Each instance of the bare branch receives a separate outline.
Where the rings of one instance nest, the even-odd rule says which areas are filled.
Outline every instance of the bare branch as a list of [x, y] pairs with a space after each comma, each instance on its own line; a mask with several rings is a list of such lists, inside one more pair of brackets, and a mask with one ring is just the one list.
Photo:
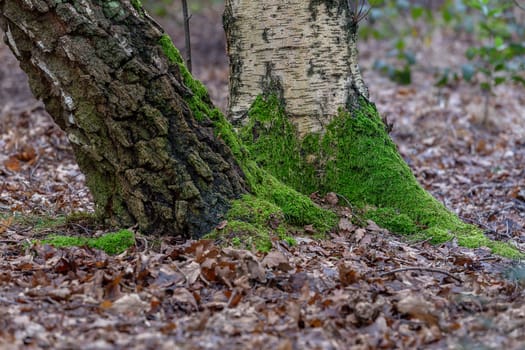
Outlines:
[[520, 4], [518, 0], [514, 0], [515, 5], [522, 10], [524, 10], [525, 12], [525, 5]]
[[191, 16], [189, 16], [188, 11], [187, 0], [181, 0], [182, 2], [183, 13], [184, 21], [185, 43], [186, 53], [186, 64], [189, 72], [191, 73], [192, 71], [192, 65], [191, 48], [190, 33], [189, 22], [191, 18]]

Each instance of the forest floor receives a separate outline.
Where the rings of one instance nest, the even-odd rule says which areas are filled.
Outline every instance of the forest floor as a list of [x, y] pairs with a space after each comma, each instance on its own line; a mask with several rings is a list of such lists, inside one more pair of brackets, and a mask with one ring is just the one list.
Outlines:
[[[350, 224], [351, 210], [326, 198], [316, 198], [322, 205], [332, 205], [341, 216], [338, 231], [321, 241], [298, 236], [295, 247], [277, 240], [269, 254], [219, 247], [207, 240], [176, 245], [168, 239], [157, 242], [155, 249], [139, 236], [135, 247], [116, 257], [88, 248], [56, 248], [32, 244], [30, 240], [52, 233], [101, 235], [102, 231], [80, 221], [63, 219], [72, 212], [93, 210], [92, 201], [65, 137], [28, 90], [26, 78], [3, 43], [0, 47], [0, 278], [0, 349], [276, 349], [502, 349], [525, 349], [525, 266], [490, 254], [486, 248], [468, 249], [458, 247], [455, 240], [435, 247], [426, 242], [409, 242], [370, 223], [362, 228]], [[400, 87], [370, 68], [382, 45], [379, 41], [363, 41], [360, 46], [364, 76], [380, 112], [394, 122], [393, 136], [401, 153], [425, 188], [465, 220], [484, 228], [490, 238], [510, 242], [525, 252], [525, 99], [525, 89], [507, 85], [499, 86], [489, 104], [489, 118], [483, 121], [483, 99], [477, 87], [461, 83], [439, 89], [434, 86], [436, 79], [430, 66], [451, 66], [463, 61], [465, 43], [447, 31], [434, 33], [431, 45], [422, 45], [416, 58], [426, 65], [413, 67], [413, 84]], [[216, 105], [226, 109], [228, 71], [218, 7], [192, 16], [194, 72], [209, 88]], [[185, 47], [178, 21], [163, 21], [178, 47]]]

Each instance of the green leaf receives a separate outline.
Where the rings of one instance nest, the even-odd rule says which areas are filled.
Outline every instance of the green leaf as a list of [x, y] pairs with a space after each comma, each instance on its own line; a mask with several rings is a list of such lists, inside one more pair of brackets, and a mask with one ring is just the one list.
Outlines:
[[465, 64], [463, 64], [461, 68], [462, 72], [463, 78], [465, 81], [470, 82], [474, 76], [476, 72], [476, 68], [471, 64], [467, 63]]
[[504, 46], [504, 40], [499, 36], [498, 36], [494, 38], [494, 46], [499, 50], [501, 50]]
[[415, 54], [411, 51], [405, 51], [403, 56], [409, 65], [414, 65], [416, 63], [416, 59]]
[[412, 7], [411, 10], [411, 15], [414, 20], [416, 20], [420, 18], [424, 13], [424, 9], [421, 7]]
[[447, 24], [451, 22], [453, 18], [453, 16], [451, 12], [448, 8], [445, 8], [443, 11], [442, 15], [443, 19]]
[[524, 86], [525, 86], [525, 78], [522, 77], [517, 75], [513, 75], [515, 76], [512, 76], [512, 80], [515, 82], [520, 83]]
[[407, 65], [402, 69], [395, 69], [390, 75], [391, 79], [399, 84], [404, 85], [409, 85], [411, 82], [411, 70], [409, 65]]
[[491, 87], [490, 83], [486, 82], [482, 82], [480, 85], [481, 89], [485, 91], [491, 91]]
[[402, 39], [398, 39], [396, 43], [395, 48], [400, 51], [403, 51], [405, 47], [405, 41]]
[[466, 52], [466, 57], [470, 60], [471, 60], [476, 57], [476, 56], [478, 53], [478, 49], [477, 49], [473, 47], [469, 47]]
[[507, 79], [505, 77], [501, 77], [500, 75], [500, 77], [496, 77], [495, 76], [494, 83], [496, 86], [501, 84], [505, 82]]

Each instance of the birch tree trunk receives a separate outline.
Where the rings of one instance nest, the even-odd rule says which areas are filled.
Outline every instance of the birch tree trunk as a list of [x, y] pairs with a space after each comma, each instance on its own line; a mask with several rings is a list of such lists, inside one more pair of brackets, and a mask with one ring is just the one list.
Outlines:
[[272, 91], [285, 101], [285, 111], [289, 119], [295, 126], [301, 136], [314, 132], [322, 131], [337, 113], [339, 107], [355, 102], [361, 96], [368, 98], [368, 91], [362, 79], [357, 62], [357, 22], [347, 0], [330, 1], [312, 0], [292, 0], [284, 2], [277, 0], [261, 1], [239, 0], [226, 0], [224, 18], [230, 62], [230, 90], [229, 111], [231, 120], [235, 122], [244, 122], [248, 111], [258, 95]]
[[285, 183], [304, 193], [321, 192], [335, 192], [361, 210], [366, 217], [395, 232], [430, 236], [434, 242], [441, 242], [456, 236], [463, 244], [478, 244], [485, 237], [475, 228], [463, 223], [421, 187], [400, 155], [373, 103], [369, 101], [367, 88], [359, 72], [357, 45], [357, 26], [360, 15], [358, 0], [268, 0], [264, 1], [242, 0], [226, 0], [224, 19], [230, 62], [230, 89], [229, 116], [238, 128], [243, 141], [260, 165]]
[[[5, 39], [29, 77], [31, 87], [35, 95], [41, 99], [57, 124], [66, 132], [95, 201], [97, 211], [109, 224], [125, 226], [137, 223], [142, 231], [196, 237], [208, 232], [222, 220], [230, 205], [230, 201], [247, 192], [243, 173], [225, 143], [217, 138], [210, 119], [201, 111], [212, 111], [213, 107], [205, 91], [199, 95], [189, 87], [191, 76], [185, 82], [177, 63], [169, 59], [166, 51], [171, 43], [157, 24], [138, 6], [138, 2], [85, 0], [58, 1], [52, 0], [2, 0], [0, 4], [1, 27], [6, 32]], [[200, 111], [189, 105], [188, 101], [199, 101]], [[194, 116], [198, 113], [201, 117], [200, 121]]]

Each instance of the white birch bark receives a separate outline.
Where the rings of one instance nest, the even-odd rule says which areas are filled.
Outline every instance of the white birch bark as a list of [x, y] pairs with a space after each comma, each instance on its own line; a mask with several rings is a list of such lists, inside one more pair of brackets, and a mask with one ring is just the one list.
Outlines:
[[292, 122], [296, 125], [300, 136], [313, 132], [319, 132], [337, 113], [338, 109], [359, 95], [368, 98], [368, 92], [361, 78], [357, 62], [356, 25], [352, 26], [352, 14], [347, 0], [333, 1], [313, 0], [227, 0], [224, 18], [230, 62], [230, 87], [229, 116], [233, 122], [243, 121], [251, 105], [259, 94], [277, 88], [285, 102], [285, 109]]

